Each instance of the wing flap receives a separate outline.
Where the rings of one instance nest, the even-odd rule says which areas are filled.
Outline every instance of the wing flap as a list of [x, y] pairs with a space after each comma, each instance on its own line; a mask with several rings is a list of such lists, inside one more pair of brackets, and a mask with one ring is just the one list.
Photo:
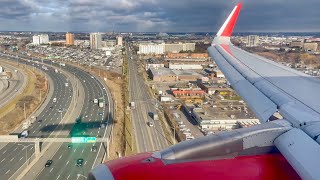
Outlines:
[[318, 143], [317, 143], [305, 133], [301, 130], [295, 128], [279, 136], [274, 142], [276, 146], [294, 169], [299, 174], [302, 179], [320, 179], [319, 163], [320, 161], [320, 147]]

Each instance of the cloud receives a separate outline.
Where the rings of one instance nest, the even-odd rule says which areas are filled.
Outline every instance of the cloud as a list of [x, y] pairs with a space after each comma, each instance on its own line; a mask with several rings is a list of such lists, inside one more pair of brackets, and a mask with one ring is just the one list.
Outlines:
[[[57, 31], [112, 31], [113, 29], [117, 31], [167, 31], [174, 32], [179, 31], [196, 32], [200, 31], [207, 32], [214, 32], [219, 28], [237, 2], [238, 1], [212, 0], [134, 0], [56, 0], [52, 1], [44, 0], [0, 0], [0, 22], [1, 20], [0, 30]], [[250, 0], [243, 0], [243, 10], [240, 15], [235, 31], [319, 31], [320, 27], [320, 13], [317, 9], [320, 5], [320, 0], [308, 0], [304, 1], [294, 0], [289, 1], [281, 0], [258, 1]]]

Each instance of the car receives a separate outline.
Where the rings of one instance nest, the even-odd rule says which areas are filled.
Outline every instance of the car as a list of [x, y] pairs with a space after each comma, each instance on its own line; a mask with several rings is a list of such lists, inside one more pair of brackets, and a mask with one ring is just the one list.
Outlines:
[[150, 122], [148, 123], [150, 127], [153, 127], [153, 122]]
[[99, 111], [98, 115], [101, 116], [104, 114], [100, 112]]
[[44, 120], [38, 120], [38, 123], [40, 123]]
[[50, 167], [53, 162], [53, 160], [47, 160], [46, 165], [45, 163], [45, 167]]
[[88, 118], [88, 115], [85, 115], [85, 118]]
[[61, 107], [59, 110], [58, 108], [58, 112], [61, 113], [62, 111]]
[[91, 151], [92, 152], [96, 152], [97, 150], [97, 146], [92, 146]]
[[81, 158], [79, 158], [78, 160], [77, 158], [76, 165], [77, 166], [79, 167], [83, 165], [83, 161], [85, 161]]
[[53, 106], [51, 106], [48, 108], [53, 109]]
[[72, 144], [68, 144], [68, 149], [70, 149], [74, 146]]

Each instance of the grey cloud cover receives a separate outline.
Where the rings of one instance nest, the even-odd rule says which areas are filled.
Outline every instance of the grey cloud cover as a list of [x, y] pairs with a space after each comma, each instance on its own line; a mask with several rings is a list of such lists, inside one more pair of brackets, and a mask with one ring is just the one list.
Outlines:
[[[179, 31], [190, 32], [215, 32], [223, 22], [238, 1], [216, 0], [51, 0], [0, 0], [0, 30], [53, 31], [111, 31], [114, 27], [116, 31], [163, 31], [175, 32]], [[281, 0], [270, 0], [266, 1], [252, 0], [243, 0], [243, 8], [235, 31], [307, 31], [320, 32], [320, 12], [318, 8], [320, 5], [320, 0], [293, 0], [289, 1]]]

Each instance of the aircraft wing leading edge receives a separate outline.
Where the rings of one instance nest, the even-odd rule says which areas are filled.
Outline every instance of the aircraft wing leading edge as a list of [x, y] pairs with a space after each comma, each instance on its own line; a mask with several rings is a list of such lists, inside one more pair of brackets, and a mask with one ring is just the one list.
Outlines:
[[241, 8], [241, 4], [238, 4], [234, 9], [213, 40], [212, 46], [208, 48], [208, 52], [229, 81], [231, 85], [245, 101], [262, 123], [267, 122], [274, 113], [279, 112], [284, 119], [292, 124], [294, 128], [275, 139], [275, 145], [286, 158], [288, 161], [303, 179], [320, 179], [320, 171], [317, 170], [317, 162], [320, 162], [320, 138], [318, 138], [320, 134], [320, 106], [319, 104], [320, 80], [287, 67], [281, 65], [262, 57], [248, 53], [232, 45], [230, 39], [231, 33], [222, 33], [233, 29]]

